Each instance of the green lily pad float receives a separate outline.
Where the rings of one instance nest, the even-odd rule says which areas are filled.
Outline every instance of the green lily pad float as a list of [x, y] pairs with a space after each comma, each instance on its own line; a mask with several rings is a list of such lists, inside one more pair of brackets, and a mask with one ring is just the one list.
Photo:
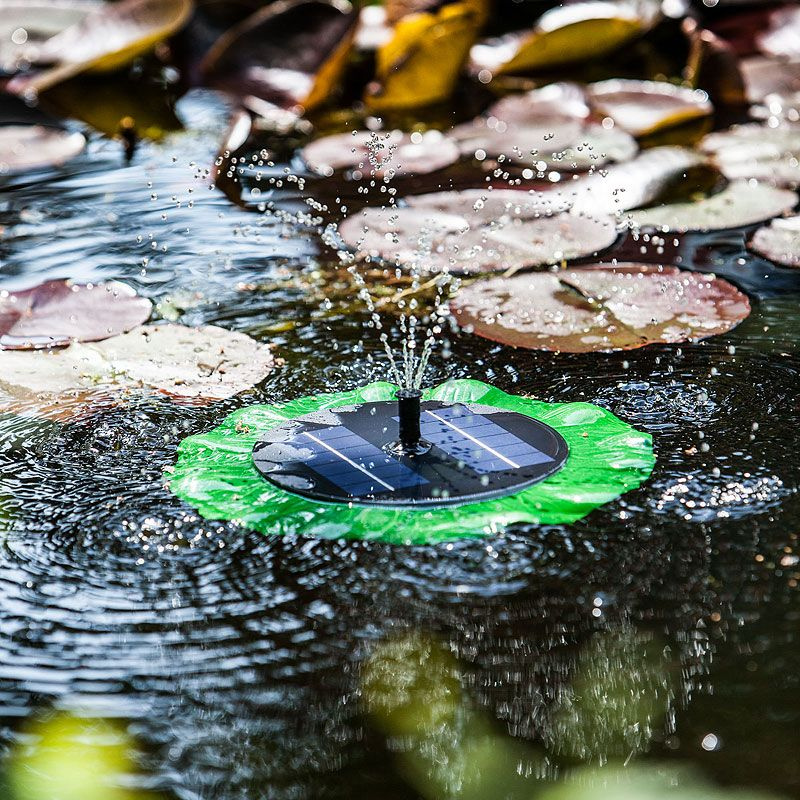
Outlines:
[[496, 534], [512, 523], [558, 524], [574, 522], [601, 505], [638, 486], [650, 475], [655, 462], [651, 437], [630, 427], [605, 409], [586, 403], [553, 404], [507, 394], [478, 380], [453, 380], [426, 391], [423, 399], [451, 403], [476, 403], [521, 413], [551, 426], [566, 439], [570, 454], [562, 470], [517, 494], [461, 506], [423, 509], [366, 507], [349, 504], [319, 503], [278, 488], [259, 475], [252, 458], [253, 447], [265, 432], [287, 421], [315, 411], [368, 402], [392, 401], [397, 387], [381, 381], [349, 392], [315, 395], [281, 405], [253, 405], [231, 413], [217, 428], [182, 440], [170, 483], [172, 492], [196, 508], [204, 518], [232, 520], [266, 534], [303, 534], [327, 539], [342, 538], [375, 540], [399, 544], [420, 544]]

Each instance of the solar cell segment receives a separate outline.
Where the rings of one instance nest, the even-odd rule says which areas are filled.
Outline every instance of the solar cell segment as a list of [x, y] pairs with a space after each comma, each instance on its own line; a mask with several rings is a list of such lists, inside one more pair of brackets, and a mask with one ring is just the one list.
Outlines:
[[553, 458], [498, 425], [485, 416], [472, 412], [464, 406], [459, 405], [435, 410], [424, 410], [420, 426], [423, 438], [453, 457], [481, 474], [551, 462]]
[[360, 497], [383, 490], [394, 491], [428, 482], [422, 476], [359, 436], [343, 427], [336, 427], [301, 433], [301, 437], [310, 440], [314, 454], [307, 462], [310, 468], [354, 497]]

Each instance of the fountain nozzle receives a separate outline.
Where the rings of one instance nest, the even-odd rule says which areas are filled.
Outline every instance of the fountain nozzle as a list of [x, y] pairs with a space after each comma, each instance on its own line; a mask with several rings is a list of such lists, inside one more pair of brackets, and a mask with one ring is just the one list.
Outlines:
[[418, 389], [399, 389], [396, 393], [398, 404], [399, 430], [399, 440], [391, 445], [391, 449], [398, 454], [411, 456], [426, 453], [432, 445], [421, 437], [420, 421], [421, 417], [421, 403], [422, 391]]

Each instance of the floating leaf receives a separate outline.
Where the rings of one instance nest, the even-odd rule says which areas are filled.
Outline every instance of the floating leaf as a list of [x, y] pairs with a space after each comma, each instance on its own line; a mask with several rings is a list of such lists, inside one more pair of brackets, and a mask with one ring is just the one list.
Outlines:
[[151, 389], [179, 397], [222, 399], [234, 396], [262, 380], [273, 369], [274, 361], [268, 347], [241, 333], [233, 332], [214, 326], [191, 328], [175, 324], [141, 326], [130, 332], [93, 344], [72, 344], [65, 348], [48, 351], [0, 351], [0, 389], [18, 399], [105, 387], [122, 389], [139, 388]]
[[705, 137], [700, 144], [700, 149], [713, 156], [715, 162], [723, 174], [730, 179], [753, 178], [786, 187], [796, 187], [800, 181], [800, 124], [785, 123], [775, 127], [753, 123], [733, 127], [725, 131], [715, 132]]
[[543, 272], [479, 281], [460, 291], [451, 305], [459, 324], [488, 339], [516, 347], [567, 352], [609, 351], [631, 349], [658, 342], [671, 343], [696, 340], [729, 331], [751, 312], [748, 298], [725, 280], [669, 267], [637, 264], [621, 264], [616, 267], [592, 266], [556, 272]]
[[772, 58], [759, 56], [739, 60], [739, 67], [744, 80], [747, 100], [752, 104], [758, 104], [765, 107], [759, 112], [759, 116], [784, 117], [800, 110], [800, 58], [794, 59]]
[[351, 49], [358, 17], [346, 0], [287, 0], [262, 8], [219, 38], [206, 55], [201, 65], [201, 72], [213, 83], [239, 96], [252, 95], [285, 108], [299, 106], [308, 111], [326, 100], [336, 86]]
[[521, 31], [477, 45], [471, 51], [472, 69], [479, 73], [486, 70], [489, 80], [494, 75], [550, 69], [581, 61], [597, 58], [613, 51], [647, 31], [659, 17], [658, 3], [639, 0], [585, 0], [551, 9], [543, 14], [532, 31]]
[[103, 0], [0, 0], [0, 68], [8, 72], [15, 71], [20, 61], [28, 60], [45, 41], [64, 30], [80, 22], [88, 15], [103, 7]]
[[368, 108], [373, 111], [419, 107], [443, 101], [450, 96], [482, 23], [480, 10], [466, 1], [445, 5], [435, 13], [413, 14], [400, 20], [396, 26], [392, 38], [376, 51], [376, 82], [369, 86], [365, 98]]
[[397, 130], [388, 132], [378, 132], [362, 131], [332, 135], [315, 140], [302, 149], [301, 154], [309, 169], [321, 175], [330, 176], [337, 170], [352, 169], [363, 175], [378, 177], [400, 175], [427, 174], [448, 166], [458, 160], [460, 153], [456, 144], [436, 130], [407, 134]]
[[538, 119], [567, 119], [584, 120], [589, 117], [591, 110], [588, 104], [584, 88], [575, 83], [563, 81], [550, 84], [525, 92], [509, 94], [492, 104], [486, 111], [486, 116], [493, 116], [510, 126], [528, 124]]
[[612, 217], [580, 215], [564, 211], [564, 206], [554, 205], [537, 196], [514, 190], [468, 190], [407, 197], [405, 206], [398, 208], [368, 208], [346, 219], [338, 228], [342, 239], [362, 257], [382, 258], [400, 264], [413, 265], [424, 272], [451, 271], [469, 273], [514, 269], [558, 262], [596, 253], [612, 244], [618, 236]]
[[790, 216], [792, 217], [774, 219], [771, 223], [756, 230], [749, 244], [750, 249], [771, 261], [789, 267], [800, 267], [800, 216]]
[[635, 141], [627, 132], [617, 129], [607, 129], [598, 124], [582, 122], [573, 118], [543, 119], [529, 124], [509, 125], [491, 115], [453, 129], [450, 136], [457, 141], [462, 153], [466, 155], [481, 154], [481, 158], [497, 158], [501, 156], [510, 161], [535, 167], [540, 173], [552, 167], [573, 170], [583, 170], [613, 162], [625, 161], [633, 157], [638, 149]]
[[138, 296], [133, 288], [116, 281], [94, 284], [73, 284], [68, 281], [51, 280], [30, 289], [14, 292], [0, 292], [0, 349], [35, 349], [67, 345], [74, 341], [87, 342], [99, 341], [130, 330], [145, 322], [150, 315], [152, 306], [150, 300]]
[[695, 119], [710, 115], [713, 109], [705, 92], [664, 82], [613, 79], [592, 84], [586, 89], [591, 105], [598, 113], [611, 118], [615, 124], [635, 136], [639, 137]]
[[757, 34], [755, 38], [757, 45], [761, 52], [771, 56], [794, 57], [800, 56], [800, 8], [788, 6], [781, 8], [777, 8], [769, 13], [769, 24], [767, 29]]
[[163, 87], [151, 82], [126, 76], [93, 75], [80, 77], [66, 81], [50, 88], [40, 99], [40, 105], [55, 114], [65, 117], [79, 119], [110, 138], [119, 137], [124, 129], [132, 131], [136, 139], [146, 138], [157, 141], [162, 139], [167, 133], [182, 130], [182, 125], [175, 113], [172, 97], [163, 91]]
[[193, 0], [122, 0], [116, 3], [103, 4], [98, 10], [48, 40], [27, 56], [35, 64], [56, 64], [52, 68], [27, 76], [19, 76], [9, 83], [9, 90], [18, 94], [37, 93], [78, 74], [87, 71], [111, 71], [127, 65], [136, 57], [149, 51], [184, 25], [191, 14]]
[[632, 137], [622, 130], [608, 129], [586, 120], [589, 113], [582, 88], [570, 83], [558, 83], [525, 93], [507, 96], [494, 104], [480, 117], [452, 129], [448, 135], [458, 143], [464, 155], [496, 158], [502, 156], [509, 160], [537, 167], [538, 173], [553, 167], [575, 170], [586, 169], [613, 161], [623, 161], [635, 156], [638, 147]]
[[784, 189], [779, 189], [765, 184], [742, 180], [732, 182], [719, 193], [691, 202], [672, 203], [634, 211], [630, 215], [631, 222], [638, 227], [655, 228], [677, 232], [718, 230], [741, 227], [773, 218], [789, 211], [797, 204], [798, 197], [794, 192]]
[[552, 192], [572, 205], [573, 210], [584, 213], [618, 213], [650, 204], [667, 195], [678, 185], [687, 182], [687, 177], [694, 171], [701, 170], [705, 160], [692, 149], [676, 147], [658, 147], [644, 151], [635, 158], [625, 163], [613, 165], [606, 169], [581, 178], [566, 185], [565, 189], [557, 189]]
[[84, 136], [76, 131], [71, 133], [61, 129], [36, 125], [10, 125], [0, 127], [0, 175], [19, 173], [39, 169], [60, 165], [82, 152], [86, 142]]

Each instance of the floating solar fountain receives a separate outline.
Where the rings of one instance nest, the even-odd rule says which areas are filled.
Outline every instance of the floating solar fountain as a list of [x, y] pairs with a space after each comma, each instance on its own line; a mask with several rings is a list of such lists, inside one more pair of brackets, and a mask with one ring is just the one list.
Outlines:
[[514, 521], [547, 524], [572, 522], [640, 484], [650, 475], [654, 462], [651, 437], [632, 428], [604, 409], [587, 403], [552, 404], [512, 395], [477, 380], [453, 380], [423, 392], [403, 391], [388, 383], [375, 383], [351, 392], [317, 395], [282, 405], [253, 405], [232, 413], [216, 429], [183, 440], [171, 481], [172, 491], [209, 518], [234, 520], [268, 534], [304, 533], [325, 538], [365, 538], [401, 543], [419, 543], [495, 533]]

